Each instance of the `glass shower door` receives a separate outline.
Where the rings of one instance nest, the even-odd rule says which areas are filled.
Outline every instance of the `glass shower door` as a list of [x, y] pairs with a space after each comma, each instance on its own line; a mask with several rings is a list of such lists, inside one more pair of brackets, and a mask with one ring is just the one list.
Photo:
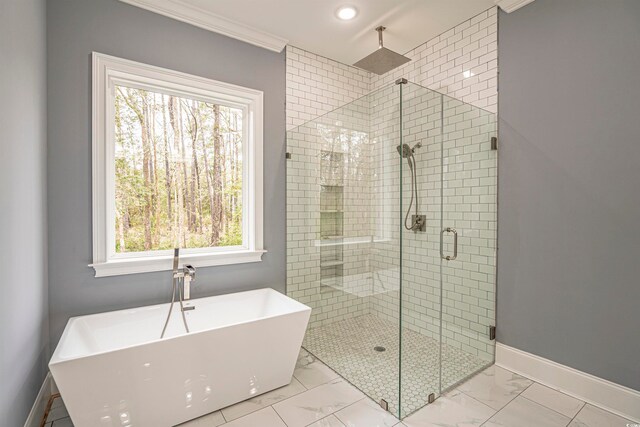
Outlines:
[[441, 212], [442, 103], [440, 94], [415, 84], [407, 82], [400, 85], [402, 93], [401, 143], [404, 149], [401, 172], [400, 226], [402, 239], [401, 274], [401, 387], [401, 418], [406, 416], [426, 405], [440, 394], [441, 336], [441, 308], [439, 247], [440, 243]]
[[287, 132], [287, 147], [290, 157], [287, 161], [287, 295], [313, 308], [298, 366], [301, 370], [318, 359], [391, 412], [397, 415], [399, 406], [399, 292], [400, 257], [398, 203], [400, 191], [396, 175], [401, 162], [396, 150], [399, 128], [399, 87], [390, 85]]
[[442, 390], [450, 388], [493, 362], [494, 358], [494, 343], [490, 336], [490, 327], [495, 324], [495, 287], [497, 200], [497, 151], [492, 148], [492, 138], [496, 136], [496, 114], [442, 95], [442, 205], [441, 250], [442, 320]]
[[494, 114], [417, 85], [407, 82], [401, 85], [402, 96], [401, 143], [407, 153], [400, 172], [401, 204], [401, 353], [400, 416], [404, 417], [434, 400], [441, 394], [493, 362], [494, 344], [489, 335], [495, 316], [495, 299], [497, 152], [492, 149], [492, 137], [496, 136], [496, 119]]

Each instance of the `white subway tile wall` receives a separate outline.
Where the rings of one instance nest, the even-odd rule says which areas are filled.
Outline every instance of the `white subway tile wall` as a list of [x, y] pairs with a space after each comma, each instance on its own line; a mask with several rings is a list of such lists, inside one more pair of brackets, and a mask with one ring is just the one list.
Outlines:
[[[493, 7], [405, 54], [413, 61], [382, 76], [377, 76], [294, 47], [287, 47], [287, 147], [293, 158], [287, 162], [287, 293], [314, 308], [310, 328], [367, 314], [399, 322], [400, 239], [401, 215], [399, 203], [401, 180], [404, 211], [409, 205], [411, 180], [407, 163], [394, 149], [400, 143], [399, 86], [392, 84], [400, 76], [440, 93], [426, 90], [411, 84], [403, 86], [403, 142], [412, 146], [419, 141], [424, 146], [416, 151], [420, 212], [427, 215], [427, 233], [402, 232], [403, 326], [438, 340], [440, 333], [440, 283], [442, 275], [442, 339], [450, 345], [486, 360], [493, 359], [493, 346], [488, 337], [488, 325], [493, 325], [495, 314], [495, 255], [497, 164], [496, 152], [490, 150], [490, 136], [496, 136], [495, 116], [497, 109], [497, 12]], [[342, 237], [334, 241], [321, 240], [321, 200], [322, 152], [340, 153], [342, 170]], [[340, 247], [341, 280], [333, 286], [323, 286], [321, 259], [335, 247]], [[455, 227], [459, 233], [458, 260], [440, 263], [440, 228]], [[450, 235], [445, 235], [444, 252], [453, 252]], [[352, 105], [333, 111], [357, 99]], [[321, 119], [298, 126], [324, 115]]]
[[370, 89], [375, 90], [402, 77], [412, 82], [497, 114], [497, 75], [498, 71], [497, 54], [497, 8], [492, 8], [479, 14], [421, 45], [405, 54], [411, 61], [381, 76], [371, 74]]
[[[323, 325], [368, 313], [368, 290], [371, 279], [369, 259], [371, 228], [370, 208], [369, 149], [369, 97], [362, 97], [350, 104], [287, 132], [287, 149], [291, 156], [287, 166], [287, 294], [312, 307], [311, 327]], [[329, 268], [335, 272], [329, 277], [323, 276]]]
[[348, 65], [343, 64], [292, 46], [286, 46], [286, 109], [287, 129], [292, 129], [306, 122], [329, 112], [369, 93], [371, 88], [370, 73]]

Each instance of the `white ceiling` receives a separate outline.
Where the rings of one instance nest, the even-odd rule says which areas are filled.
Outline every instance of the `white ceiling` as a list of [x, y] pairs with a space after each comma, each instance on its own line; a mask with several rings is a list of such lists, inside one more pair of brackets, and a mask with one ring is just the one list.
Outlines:
[[[379, 25], [385, 25], [385, 47], [403, 54], [430, 39], [494, 5], [494, 0], [122, 0], [133, 4], [274, 50], [280, 50], [286, 43], [351, 65], [377, 48], [377, 35], [373, 29]], [[360, 12], [352, 21], [341, 21], [335, 15], [335, 11], [343, 5], [354, 5]]]

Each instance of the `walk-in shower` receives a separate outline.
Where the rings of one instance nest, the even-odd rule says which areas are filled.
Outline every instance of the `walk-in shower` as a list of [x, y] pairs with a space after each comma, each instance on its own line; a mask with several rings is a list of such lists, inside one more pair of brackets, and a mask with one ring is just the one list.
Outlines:
[[[398, 417], [405, 417], [493, 361], [495, 344], [490, 338], [490, 327], [495, 325], [496, 204], [497, 152], [491, 150], [491, 138], [496, 136], [496, 115], [402, 79], [336, 110], [290, 130], [287, 136], [287, 294], [313, 308], [303, 347]], [[420, 218], [421, 233], [416, 228], [416, 216]]]

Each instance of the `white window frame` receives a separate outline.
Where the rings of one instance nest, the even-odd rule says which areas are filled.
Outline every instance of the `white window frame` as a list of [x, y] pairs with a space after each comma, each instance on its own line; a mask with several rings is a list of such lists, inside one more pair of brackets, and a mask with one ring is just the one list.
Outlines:
[[115, 247], [115, 85], [125, 85], [244, 109], [243, 174], [242, 192], [243, 196], [243, 242], [242, 246], [181, 249], [181, 261], [199, 267], [258, 262], [266, 251], [263, 247], [263, 92], [209, 79], [93, 52], [92, 57], [92, 172], [93, 263], [88, 266], [94, 268], [97, 277], [168, 270], [172, 268], [173, 251], [169, 250], [117, 254]]

